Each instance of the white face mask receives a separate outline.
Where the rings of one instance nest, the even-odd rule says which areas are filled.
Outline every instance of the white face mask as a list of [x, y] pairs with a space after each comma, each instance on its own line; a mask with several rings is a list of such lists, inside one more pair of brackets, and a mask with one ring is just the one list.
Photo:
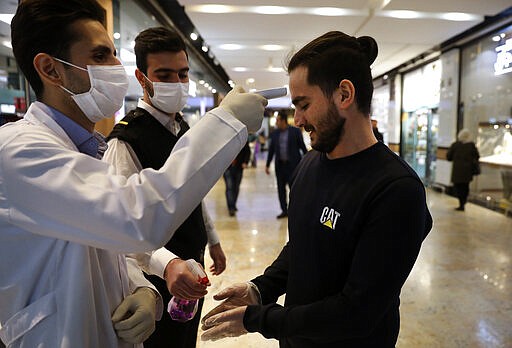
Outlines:
[[181, 111], [186, 104], [188, 99], [189, 83], [183, 83], [153, 82], [149, 80], [145, 75], [144, 77], [153, 85], [153, 97], [148, 93], [149, 98], [153, 106], [166, 113], [176, 113]]
[[87, 65], [87, 69], [75, 65], [60, 59], [54, 58], [58, 61], [84, 71], [88, 72], [91, 87], [89, 91], [80, 94], [76, 94], [61, 86], [60, 87], [71, 95], [77, 105], [91, 122], [95, 123], [103, 119], [111, 117], [117, 111], [122, 107], [129, 83], [125, 69], [122, 65]]

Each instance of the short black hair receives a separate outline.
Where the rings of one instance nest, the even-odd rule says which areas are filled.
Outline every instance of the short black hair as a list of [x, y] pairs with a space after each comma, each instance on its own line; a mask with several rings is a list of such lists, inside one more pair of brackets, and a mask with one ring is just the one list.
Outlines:
[[43, 91], [43, 84], [33, 64], [34, 57], [40, 53], [46, 53], [52, 56], [67, 60], [69, 56], [70, 45], [80, 39], [80, 31], [71, 30], [71, 25], [78, 20], [89, 19], [97, 21], [105, 26], [105, 10], [94, 0], [24, 0], [19, 5], [11, 23], [11, 38], [14, 55], [18, 65], [39, 99]]
[[338, 31], [330, 31], [310, 42], [293, 55], [288, 64], [288, 73], [301, 66], [308, 68], [308, 84], [319, 86], [326, 97], [330, 97], [343, 79], [350, 80], [355, 88], [356, 100], [359, 110], [366, 115], [370, 114], [373, 91], [373, 85], [370, 66], [377, 57], [378, 50], [376, 41], [372, 38], [367, 36], [356, 38]]
[[277, 115], [277, 118], [288, 123], [288, 114], [283, 111], [279, 111]]
[[181, 36], [176, 32], [164, 27], [153, 27], [140, 32], [135, 39], [134, 51], [136, 56], [136, 64], [138, 69], [145, 74], [147, 74], [147, 55], [151, 53], [168, 52], [176, 52], [184, 51], [188, 59], [188, 56], [185, 43]]

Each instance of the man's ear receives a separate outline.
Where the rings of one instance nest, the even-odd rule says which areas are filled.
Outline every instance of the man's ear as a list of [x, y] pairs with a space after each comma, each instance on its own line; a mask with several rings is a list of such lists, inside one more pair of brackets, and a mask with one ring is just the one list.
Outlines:
[[355, 88], [351, 81], [346, 79], [343, 79], [339, 84], [338, 92], [339, 94], [338, 99], [339, 97], [340, 107], [343, 108], [348, 108], [353, 102], [354, 104], [355, 96]]
[[63, 84], [60, 72], [55, 60], [51, 56], [46, 53], [39, 53], [33, 58], [33, 63], [34, 67], [40, 78], [44, 82], [49, 83], [53, 85], [61, 85]]
[[138, 68], [136, 69], [135, 70], [135, 76], [137, 79], [142, 88], [145, 89], [145, 80], [144, 75]]
[[145, 93], [147, 92], [149, 95], [153, 96], [153, 90], [152, 86], [148, 81], [148, 80], [142, 72], [137, 68], [135, 71], [135, 76], [137, 79], [142, 88]]

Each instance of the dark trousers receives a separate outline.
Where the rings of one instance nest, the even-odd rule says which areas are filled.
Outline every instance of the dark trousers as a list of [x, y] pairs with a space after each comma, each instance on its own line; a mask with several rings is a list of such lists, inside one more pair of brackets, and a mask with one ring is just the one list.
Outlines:
[[454, 186], [456, 195], [459, 200], [459, 207], [463, 208], [465, 206], [469, 192], [469, 183], [455, 183]]
[[289, 161], [279, 161], [279, 163], [276, 163], [275, 170], [276, 174], [278, 195], [281, 209], [283, 213], [287, 213], [288, 199], [286, 189], [287, 184], [289, 188], [291, 184], [291, 178], [294, 169]]
[[227, 202], [228, 210], [231, 211], [236, 211], [236, 203], [238, 198], [240, 186], [243, 174], [243, 168], [236, 166], [231, 166], [224, 172], [223, 176], [225, 183], [226, 189], [225, 193]]
[[159, 290], [163, 299], [164, 311], [161, 320], [156, 322], [156, 327], [155, 331], [143, 344], [145, 348], [196, 348], [197, 333], [204, 299], [199, 300], [198, 309], [193, 319], [183, 323], [172, 320], [167, 310], [167, 306], [170, 300], [171, 296], [167, 290], [167, 287], [165, 281], [159, 278], [152, 276], [151, 280]]

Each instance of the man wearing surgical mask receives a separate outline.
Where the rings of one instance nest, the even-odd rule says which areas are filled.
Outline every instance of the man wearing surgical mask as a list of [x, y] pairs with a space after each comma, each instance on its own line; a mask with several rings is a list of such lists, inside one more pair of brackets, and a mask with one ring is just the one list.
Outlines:
[[[147, 169], [128, 177], [117, 175], [114, 167], [100, 159], [105, 142], [93, 129], [99, 119], [110, 117], [123, 103], [127, 87], [127, 77], [116, 55], [115, 47], [105, 27], [105, 10], [94, 0], [23, 0], [19, 5], [11, 23], [12, 48], [18, 65], [35, 93], [37, 101], [31, 104], [22, 120], [0, 127], [0, 340], [8, 347], [66, 348], [107, 347], [134, 348], [153, 331], [155, 317], [162, 312], [162, 305], [153, 290], [129, 277], [125, 254], [146, 252], [162, 247], [201, 201], [244, 145], [249, 131], [255, 131], [260, 127], [266, 100], [259, 96], [232, 90], [224, 99], [219, 107], [210, 111], [174, 146], [174, 151], [159, 170]], [[205, 136], [215, 131], [216, 137], [214, 143]], [[199, 286], [197, 291], [207, 292]]]
[[[177, 33], [166, 28], [158, 27], [144, 30], [135, 39], [135, 51], [137, 66], [135, 75], [143, 90], [143, 96], [139, 101], [136, 109], [130, 111], [116, 126], [108, 138], [108, 149], [105, 154], [104, 159], [116, 167], [117, 173], [127, 177], [145, 168], [159, 169], [169, 155], [178, 139], [190, 128], [179, 113], [188, 101], [189, 67], [185, 43]], [[200, 299], [198, 313], [201, 312], [204, 292], [188, 291], [189, 286], [192, 290], [197, 280], [190, 276], [186, 277], [188, 272], [184, 260], [192, 258], [204, 266], [204, 249], [207, 243], [213, 263], [209, 270], [215, 275], [222, 273], [226, 265], [226, 259], [220, 244], [219, 239], [202, 202], [187, 218], [164, 248], [148, 253], [128, 256], [135, 259], [148, 275], [148, 279], [156, 286], [163, 298], [164, 304], [168, 303], [172, 295], [188, 299]], [[161, 320], [156, 323], [156, 330], [144, 343], [144, 348], [164, 347], [192, 348], [196, 346], [197, 332], [200, 315], [196, 315], [191, 321], [183, 322], [173, 321], [168, 313], [164, 312]]]

